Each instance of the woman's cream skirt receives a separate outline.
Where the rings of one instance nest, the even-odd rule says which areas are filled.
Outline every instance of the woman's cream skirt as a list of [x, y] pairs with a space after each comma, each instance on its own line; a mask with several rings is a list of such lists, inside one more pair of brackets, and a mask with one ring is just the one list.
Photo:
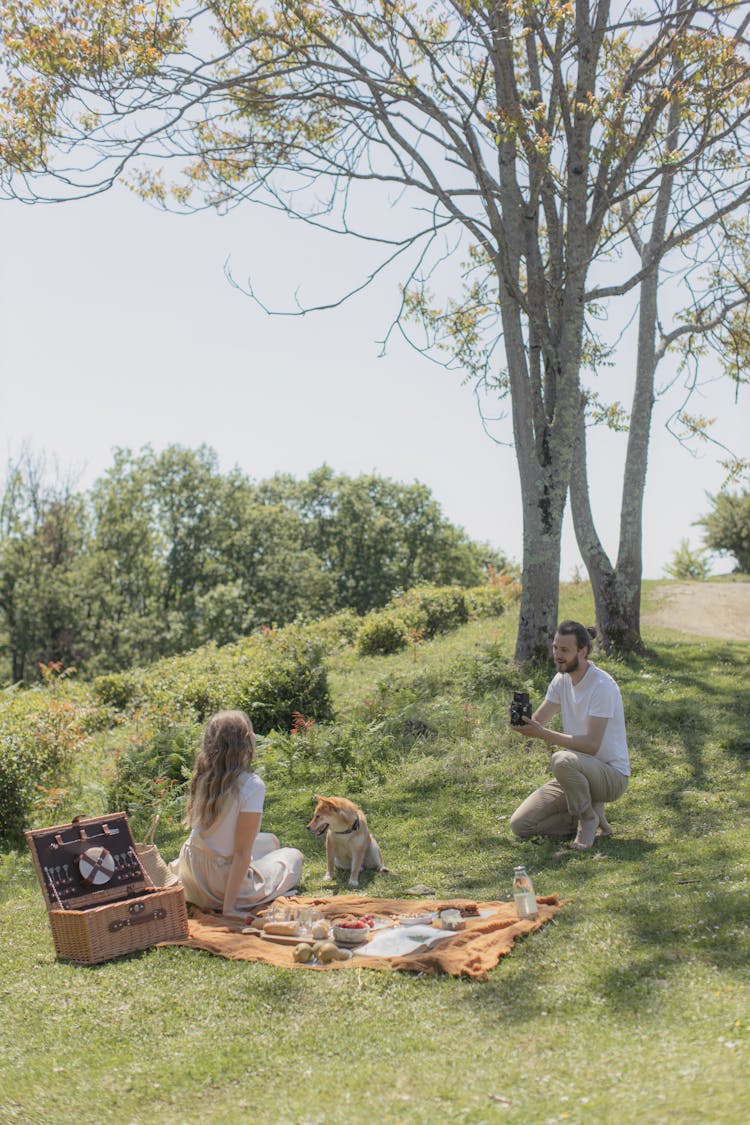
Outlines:
[[[260, 832], [256, 839], [251, 858], [251, 865], [240, 888], [235, 909], [240, 913], [271, 901], [295, 888], [300, 879], [304, 856], [298, 849], [289, 847], [279, 848], [277, 838], [270, 833]], [[193, 837], [183, 844], [179, 857], [169, 864], [169, 868], [178, 878], [184, 887], [186, 900], [203, 910], [222, 910], [226, 883], [233, 858], [224, 856], [208, 848]]]

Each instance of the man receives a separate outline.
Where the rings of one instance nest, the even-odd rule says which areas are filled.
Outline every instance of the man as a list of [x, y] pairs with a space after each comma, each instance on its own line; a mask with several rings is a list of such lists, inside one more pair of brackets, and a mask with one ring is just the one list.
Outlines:
[[[523, 839], [536, 835], [558, 837], [576, 834], [571, 846], [578, 850], [589, 850], [599, 830], [604, 835], [611, 835], [611, 829], [604, 816], [604, 803], [618, 799], [627, 789], [630, 772], [622, 699], [615, 680], [588, 659], [594, 632], [575, 621], [564, 621], [558, 626], [553, 643], [553, 657], [558, 670], [547, 691], [545, 700], [528, 721], [512, 728], [525, 738], [537, 738], [559, 748], [552, 754], [550, 766], [554, 778], [531, 794], [512, 815], [509, 826], [516, 836]], [[557, 732], [544, 725], [561, 710], [563, 732]]]

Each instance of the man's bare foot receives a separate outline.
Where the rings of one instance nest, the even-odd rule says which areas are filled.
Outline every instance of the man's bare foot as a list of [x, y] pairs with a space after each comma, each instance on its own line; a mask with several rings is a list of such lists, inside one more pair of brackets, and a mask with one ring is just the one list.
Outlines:
[[588, 850], [593, 844], [599, 824], [599, 817], [590, 805], [579, 817], [577, 835], [570, 847], [576, 850]]
[[597, 815], [599, 826], [597, 834], [607, 838], [612, 835], [613, 831], [611, 826], [607, 820], [604, 813], [604, 802], [597, 802], [592, 805], [593, 811]]

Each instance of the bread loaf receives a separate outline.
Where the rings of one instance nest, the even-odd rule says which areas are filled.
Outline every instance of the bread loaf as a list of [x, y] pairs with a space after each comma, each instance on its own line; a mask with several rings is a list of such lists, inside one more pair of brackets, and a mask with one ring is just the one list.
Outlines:
[[263, 928], [264, 932], [271, 934], [283, 936], [296, 936], [298, 932], [298, 926], [296, 922], [290, 921], [271, 921], [264, 923]]

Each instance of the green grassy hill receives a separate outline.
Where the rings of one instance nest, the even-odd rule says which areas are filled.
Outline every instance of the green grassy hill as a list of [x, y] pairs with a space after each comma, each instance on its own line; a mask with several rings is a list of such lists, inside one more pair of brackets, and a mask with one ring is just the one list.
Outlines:
[[[548, 751], [539, 743], [526, 744], [507, 730], [507, 700], [514, 687], [526, 687], [539, 699], [547, 681], [542, 673], [522, 682], [510, 664], [517, 619], [514, 612], [479, 620], [390, 656], [362, 656], [349, 646], [332, 646], [327, 665], [332, 721], [297, 721], [295, 733], [273, 731], [262, 743], [259, 759], [268, 790], [265, 825], [306, 854], [304, 892], [323, 891], [324, 848], [304, 832], [317, 791], [349, 796], [364, 805], [392, 875], [366, 875], [366, 892], [391, 898], [417, 882], [427, 884], [441, 897], [509, 898], [513, 864], [525, 862], [539, 894], [556, 893], [568, 901], [554, 922], [519, 944], [483, 983], [356, 970], [327, 974], [232, 963], [178, 947], [153, 950], [87, 969], [55, 961], [41, 894], [24, 850], [0, 852], [0, 1001], [0, 1120], [55, 1125], [101, 1105], [115, 1123], [255, 1122], [342, 1125], [364, 1122], [501, 1122], [738, 1123], [750, 1120], [750, 835], [747, 830], [750, 795], [750, 645], [659, 631], [648, 632], [649, 658], [599, 662], [614, 675], [623, 690], [635, 776], [624, 798], [607, 809], [615, 835], [582, 855], [551, 841], [516, 844], [508, 834], [507, 819], [520, 800], [546, 777]], [[85, 770], [88, 812], [105, 801], [112, 768], [112, 732], [91, 741]], [[583, 584], [562, 589], [561, 616], [592, 619], [588, 588]], [[176, 853], [182, 835], [175, 808], [167, 807], [158, 841], [167, 859]]]

